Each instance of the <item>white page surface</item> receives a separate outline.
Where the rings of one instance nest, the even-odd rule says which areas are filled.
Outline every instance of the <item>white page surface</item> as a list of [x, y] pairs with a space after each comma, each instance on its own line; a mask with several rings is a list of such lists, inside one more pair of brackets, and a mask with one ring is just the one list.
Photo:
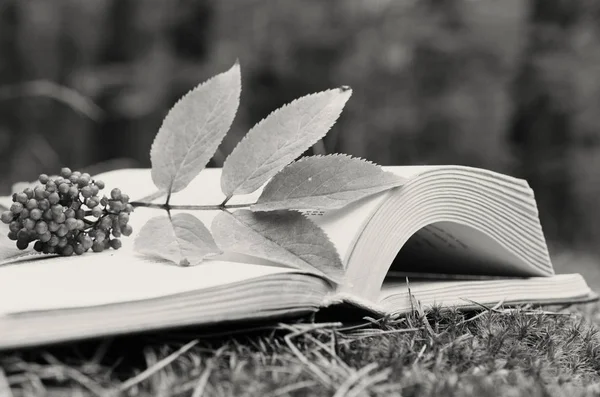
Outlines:
[[148, 299], [219, 286], [277, 273], [293, 272], [293, 269], [222, 261], [207, 261], [201, 265], [192, 267], [180, 267], [163, 262], [141, 261], [134, 253], [109, 250], [98, 254], [94, 253], [80, 257], [74, 256], [67, 258], [30, 261], [0, 267], [0, 315], [11, 313], [39, 310], [82, 307]]

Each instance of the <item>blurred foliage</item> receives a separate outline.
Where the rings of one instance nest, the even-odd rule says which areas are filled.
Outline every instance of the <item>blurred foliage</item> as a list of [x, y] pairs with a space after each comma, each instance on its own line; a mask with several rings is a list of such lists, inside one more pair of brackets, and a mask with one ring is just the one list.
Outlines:
[[[537, 193], [544, 228], [551, 240], [596, 249], [600, 244], [600, 214], [597, 197], [600, 187], [600, 5], [594, 0], [268, 0], [55, 0], [0, 0], [0, 189], [7, 194], [12, 183], [67, 165], [74, 168], [91, 167], [91, 172], [130, 166], [149, 166], [149, 147], [164, 115], [177, 98], [198, 83], [226, 69], [237, 59], [241, 61], [243, 77], [242, 104], [232, 130], [211, 165], [218, 165], [253, 124], [284, 103], [307, 93], [347, 84], [355, 91], [340, 121], [324, 142], [327, 151], [341, 151], [385, 164], [435, 164], [450, 163], [480, 166], [526, 178]], [[54, 83], [73, 90], [83, 97], [79, 98], [64, 91], [26, 91], [23, 84], [34, 81]], [[88, 99], [99, 105], [103, 112], [90, 114]]]

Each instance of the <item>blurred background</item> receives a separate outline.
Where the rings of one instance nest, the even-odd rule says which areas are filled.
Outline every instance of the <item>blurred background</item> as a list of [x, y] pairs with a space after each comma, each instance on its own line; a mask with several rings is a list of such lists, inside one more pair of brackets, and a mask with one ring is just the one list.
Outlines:
[[338, 124], [324, 140], [324, 150], [364, 157], [383, 165], [460, 164], [484, 167], [527, 179], [537, 194], [544, 230], [554, 246], [600, 253], [600, 18], [600, 2], [593, 0], [92, 0], [0, 0], [0, 194], [8, 194], [14, 182], [35, 179], [40, 172], [55, 173], [63, 166], [97, 172], [123, 167], [150, 167], [149, 147], [169, 107], [190, 88], [240, 61], [243, 83], [241, 106], [232, 129], [210, 166], [218, 166], [252, 125], [283, 104], [305, 94], [347, 84], [355, 90]]

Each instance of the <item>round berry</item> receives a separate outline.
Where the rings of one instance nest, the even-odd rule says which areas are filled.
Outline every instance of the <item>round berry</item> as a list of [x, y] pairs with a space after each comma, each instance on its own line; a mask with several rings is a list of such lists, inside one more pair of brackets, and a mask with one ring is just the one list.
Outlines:
[[67, 217], [63, 214], [65, 213], [62, 213], [58, 215], [54, 215], [53, 218], [57, 223], [62, 224], [65, 222], [66, 218]]
[[34, 192], [32, 188], [28, 187], [24, 189], [23, 192], [27, 197], [28, 198], [33, 198], [34, 196]]
[[72, 201], [71, 208], [72, 208], [76, 210], [77, 210], [81, 207], [81, 203], [78, 201], [74, 201], [73, 203]]
[[85, 215], [85, 210], [84, 210], [80, 208], [76, 210], [75, 215], [76, 219], [84, 219]]
[[92, 191], [92, 195], [94, 196], [98, 195], [98, 194], [100, 190], [97, 185], [91, 185], [90, 187]]
[[81, 219], [77, 219], [76, 229], [79, 230], [84, 230], [85, 228], [85, 222]]
[[23, 221], [23, 226], [28, 230], [33, 230], [35, 227], [36, 223], [33, 219], [29, 218]]
[[101, 180], [97, 180], [94, 182], [97, 187], [101, 190], [105, 188], [105, 183]]
[[34, 250], [38, 252], [42, 252], [43, 250], [43, 242], [41, 241], [36, 241], [33, 246]]
[[130, 213], [134, 211], [134, 207], [130, 204], [127, 204], [125, 209], [124, 210], [125, 212]]
[[69, 193], [70, 189], [71, 186], [68, 184], [64, 182], [62, 183], [60, 183], [58, 187], [58, 191], [62, 194], [66, 194], [65, 195]]
[[49, 181], [49, 178], [47, 174], [41, 174], [38, 179], [40, 183], [45, 184]]
[[61, 248], [65, 247], [68, 243], [68, 239], [65, 237], [60, 237], [58, 241], [57, 247], [60, 248]]
[[120, 239], [116, 238], [110, 241], [110, 245], [113, 249], [117, 250], [122, 247], [122, 243]]
[[60, 197], [58, 193], [54, 192], [53, 192], [49, 194], [48, 199], [49, 203], [55, 205], [60, 201]]
[[[77, 228], [77, 220], [74, 218], [67, 218], [64, 225], [66, 226], [69, 231], [71, 231]], [[57, 233], [61, 232], [60, 231], [60, 228], [59, 230]]]
[[46, 191], [51, 193], [56, 191], [57, 187], [54, 181], [50, 180], [46, 183]]
[[132, 234], [133, 230], [131, 225], [124, 225], [121, 229], [121, 233], [125, 236], [129, 236]]
[[95, 206], [92, 210], [92, 215], [97, 218], [101, 217], [104, 211], [102, 207], [98, 205], [99, 206]]
[[29, 215], [32, 220], [36, 221], [42, 218], [43, 213], [40, 209], [36, 208], [35, 208], [31, 210]]
[[40, 199], [42, 200], [38, 200], [38, 207], [40, 210], [44, 211], [50, 208], [50, 203], [48, 199]]
[[34, 188], [34, 198], [38, 199], [39, 200], [43, 199], [45, 196], [45, 189], [41, 186], [39, 185]]
[[49, 231], [54, 232], [56, 232], [60, 226], [56, 221], [52, 220], [53, 221], [48, 222], [48, 227]]
[[66, 224], [61, 224], [56, 232], [56, 235], [59, 237], [63, 237], [67, 235], [69, 230]]
[[27, 203], [28, 199], [27, 195], [23, 192], [19, 192], [21, 193], [17, 193], [15, 197], [16, 199], [15, 201], [25, 205]]
[[89, 184], [90, 180], [89, 174], [83, 174], [79, 177], [78, 182], [79, 187], [85, 187]]
[[69, 189], [68, 195], [72, 197], [77, 197], [79, 193], [79, 191], [77, 187], [73, 186], [72, 185]]
[[126, 225], [129, 221], [129, 216], [127, 213], [123, 212], [120, 212], [118, 216], [118, 221], [120, 225]]
[[42, 235], [46, 233], [48, 230], [48, 225], [47, 223], [43, 221], [38, 221], [35, 227], [35, 230], [38, 235]]
[[74, 172], [69, 178], [69, 179], [73, 184], [77, 184], [79, 180], [79, 174], [78, 172]]
[[39, 236], [39, 240], [44, 243], [48, 242], [51, 238], [52, 237], [52, 233], [49, 231], [46, 232]]
[[68, 178], [70, 177], [72, 173], [71, 169], [67, 167], [63, 167], [61, 170], [60, 175], [64, 178]]
[[75, 243], [73, 247], [74, 247], [74, 250], [75, 254], [80, 255], [81, 255], [86, 251], [83, 246], [83, 245], [79, 243]]
[[56, 247], [54, 246], [47, 245], [44, 248], [43, 252], [48, 254], [52, 254], [56, 253]]
[[27, 229], [23, 228], [18, 231], [16, 235], [19, 240], [28, 240], [29, 238], [29, 232]]
[[81, 188], [81, 195], [85, 198], [89, 198], [93, 195], [92, 190], [90, 186], [85, 186]]
[[17, 232], [21, 229], [21, 225], [19, 221], [11, 221], [9, 225], [9, 230], [12, 231]]
[[50, 240], [47, 242], [48, 246], [53, 247], [58, 245], [59, 241], [59, 237], [56, 235], [52, 235]]
[[37, 200], [32, 198], [27, 201], [25, 206], [26, 206], [27, 209], [31, 210], [38, 207], [38, 203]]
[[43, 212], [43, 219], [47, 221], [51, 221], [53, 218], [52, 210], [48, 209]]
[[121, 201], [123, 204], [127, 204], [128, 203], [130, 198], [129, 197], [127, 194], [122, 194], [121, 197]]
[[13, 231], [9, 231], [9, 233], [7, 235], [10, 240], [15, 241], [18, 239], [17, 233]]
[[100, 231], [97, 231], [95, 238], [95, 242], [103, 242], [106, 237], [105, 233], [103, 231], [99, 230]]
[[61, 248], [60, 253], [61, 255], [66, 256], [70, 256], [74, 253], [74, 249], [72, 245], [69, 244]]
[[12, 211], [5, 211], [0, 215], [0, 219], [3, 223], [8, 224], [12, 222], [14, 217], [14, 215]]
[[68, 218], [75, 218], [76, 213], [74, 209], [70, 208], [69, 208], [65, 210], [64, 213], [67, 219]]
[[121, 198], [121, 194], [122, 194], [120, 189], [119, 188], [115, 188], [113, 189], [112, 189], [110, 194], [112, 199], [115, 200], [120, 200]]
[[21, 212], [23, 209], [23, 204], [19, 202], [16, 202], [11, 205], [10, 210], [13, 214], [17, 214]]
[[27, 240], [24, 240], [18, 239], [16, 243], [17, 248], [21, 250], [25, 250], [28, 247], [29, 243]]
[[119, 201], [110, 201], [109, 204], [110, 209], [116, 212], [120, 212], [123, 208], [123, 204]]
[[63, 206], [59, 204], [56, 204], [52, 205], [50, 209], [51, 209], [52, 214], [55, 215], [55, 216], [63, 213]]
[[112, 224], [112, 219], [111, 221], [110, 217], [107, 216], [103, 218], [102, 219], [100, 222], [100, 228], [105, 229], [106, 229], [110, 228]]
[[29, 210], [28, 210], [25, 208], [24, 208], [19, 215], [20, 220], [21, 219], [25, 219], [29, 217]]
[[92, 250], [95, 252], [102, 252], [104, 249], [104, 245], [103, 243], [99, 241], [95, 241], [92, 246]]
[[98, 197], [91, 197], [86, 200], [86, 204], [89, 208], [93, 208], [99, 205], [99, 200], [96, 198]]
[[113, 228], [112, 231], [112, 235], [117, 238], [120, 237], [121, 237], [121, 231], [119, 229]]
[[86, 236], [84, 235], [82, 239], [81, 243], [85, 250], [87, 250], [91, 248], [93, 244], [93, 243], [92, 239], [88, 236]]

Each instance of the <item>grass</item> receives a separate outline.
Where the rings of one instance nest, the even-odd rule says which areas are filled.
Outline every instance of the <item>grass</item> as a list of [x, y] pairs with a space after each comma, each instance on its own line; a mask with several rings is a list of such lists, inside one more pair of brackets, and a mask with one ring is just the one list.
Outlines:
[[597, 395], [600, 391], [600, 304], [593, 304], [547, 312], [524, 307], [514, 310], [489, 308], [477, 314], [435, 308], [426, 313], [416, 312], [406, 317], [364, 322], [353, 327], [336, 323], [305, 323], [285, 324], [236, 336], [200, 339], [190, 331], [132, 336], [84, 342], [49, 348], [0, 353], [0, 396], [15, 396], [226, 396], [233, 395], [262, 396], [384, 396], [388, 395], [417, 396], [453, 395], [461, 396], [500, 395], [520, 396]]

